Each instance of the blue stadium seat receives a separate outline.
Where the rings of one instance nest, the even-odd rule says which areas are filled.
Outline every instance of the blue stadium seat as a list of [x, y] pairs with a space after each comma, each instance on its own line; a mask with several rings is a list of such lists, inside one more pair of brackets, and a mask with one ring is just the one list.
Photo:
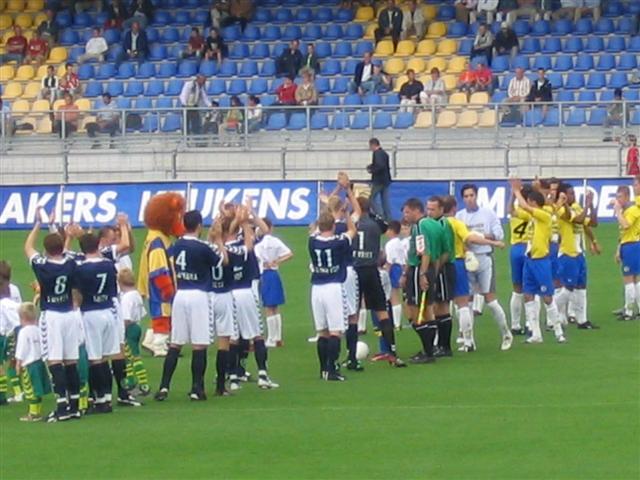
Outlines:
[[107, 79], [111, 78], [115, 76], [116, 72], [115, 64], [111, 63], [104, 63], [99, 65], [95, 74], [95, 79]]
[[522, 20], [517, 20], [513, 23], [512, 27], [518, 37], [523, 37], [529, 34], [530, 29], [530, 25], [528, 21]]
[[249, 88], [248, 93], [252, 95], [261, 95], [267, 92], [268, 88], [268, 84], [266, 79], [262, 78], [258, 78], [251, 81], [250, 87]]
[[277, 23], [287, 24], [293, 21], [293, 15], [291, 10], [287, 8], [278, 8], [275, 13], [272, 22]]
[[565, 84], [565, 88], [570, 89], [580, 89], [584, 87], [584, 76], [582, 73], [574, 72], [570, 72], [567, 77]]
[[263, 40], [272, 41], [279, 40], [280, 38], [280, 29], [278, 26], [272, 25], [267, 25], [263, 31], [263, 37], [262, 35]]
[[153, 108], [152, 103], [152, 99], [148, 97], [143, 97], [135, 100], [135, 102], [134, 106], [136, 109], [143, 110], [150, 110]]
[[459, 38], [465, 36], [467, 33], [467, 24], [460, 22], [455, 22], [449, 23], [447, 31], [447, 38]]
[[89, 27], [93, 24], [93, 20], [89, 14], [85, 12], [80, 12], [82, 13], [75, 13], [73, 23], [75, 27], [79, 27], [84, 28]]
[[582, 108], [575, 108], [570, 110], [567, 118], [564, 125], [571, 126], [580, 126], [586, 123], [586, 109]]
[[240, 69], [238, 73], [238, 76], [247, 78], [248, 77], [258, 76], [258, 65], [255, 61], [251, 60], [247, 60], [241, 63]]
[[562, 48], [561, 42], [559, 37], [547, 37], [544, 41], [542, 48], [542, 53], [549, 54], [554, 54], [560, 52]]
[[226, 84], [225, 80], [217, 78], [211, 78], [207, 85], [207, 92], [209, 95], [213, 95], [217, 96], [222, 94], [226, 92]]
[[86, 80], [94, 78], [95, 75], [94, 70], [94, 66], [90, 64], [83, 64], [79, 66], [78, 71], [78, 76], [80, 80]]
[[116, 29], [108, 29], [104, 31], [103, 35], [108, 45], [112, 45], [112, 44], [120, 42], [121, 38], [120, 33], [120, 31]]
[[167, 47], [163, 45], [159, 44], [152, 44], [150, 48], [150, 60], [155, 61], [159, 61], [164, 60], [167, 56]]
[[55, 21], [59, 26], [59, 27], [63, 29], [68, 27], [72, 25], [73, 19], [71, 12], [68, 10], [64, 10], [57, 13]]
[[602, 12], [605, 17], [616, 17], [620, 16], [624, 14], [624, 9], [622, 5], [617, 2], [611, 1], [606, 3]]
[[355, 56], [357, 57], [361, 57], [367, 52], [373, 52], [374, 50], [373, 43], [369, 41], [361, 41], [356, 44], [355, 52]]
[[377, 94], [369, 94], [362, 98], [362, 104], [367, 105], [372, 105], [376, 106], [384, 104], [381, 95]]
[[358, 40], [362, 38], [364, 34], [363, 28], [361, 24], [354, 24], [356, 23], [347, 25], [345, 33], [343, 38], [346, 40]]
[[317, 90], [319, 94], [323, 94], [329, 92], [331, 87], [329, 79], [326, 77], [317, 77], [315, 80], [316, 91]]
[[624, 36], [613, 36], [609, 38], [607, 43], [606, 50], [607, 52], [616, 53], [623, 52], [626, 48], [626, 42]]
[[187, 25], [191, 23], [191, 16], [188, 10], [177, 10], [175, 13], [174, 17], [174, 21], [172, 23], [176, 25]]
[[250, 56], [249, 45], [245, 43], [235, 43], [229, 51], [229, 58], [234, 59], [242, 59], [246, 58]]
[[587, 124], [591, 126], [603, 126], [607, 117], [607, 112], [605, 108], [598, 107], [600, 108], [595, 108], [591, 110]]
[[574, 70], [579, 71], [587, 71], [593, 69], [594, 67], [593, 57], [588, 54], [579, 54], [575, 63]]
[[210, 18], [210, 12], [205, 9], [198, 9], [200, 10], [196, 10], [193, 14], [193, 24], [198, 25], [203, 25], [207, 24]]
[[290, 41], [296, 39], [300, 39], [302, 36], [302, 31], [300, 26], [296, 25], [287, 25], [284, 29], [282, 35], [282, 40]]
[[632, 125], [640, 125], [640, 109], [637, 109], [633, 110], [629, 123]]
[[274, 77], [276, 74], [276, 69], [275, 62], [272, 60], [266, 60], [263, 64], [259, 73], [260, 78], [261, 77]]
[[340, 112], [334, 114], [331, 123], [331, 128], [336, 130], [341, 129], [348, 129], [350, 125], [350, 121], [349, 114]]
[[94, 80], [95, 81], [89, 81], [86, 86], [84, 93], [84, 97], [91, 98], [101, 96], [103, 92], [103, 87], [101, 83]]
[[290, 116], [288, 125], [287, 126], [287, 130], [291, 130], [296, 131], [303, 130], [307, 128], [307, 117], [306, 113], [299, 112], [295, 112]]
[[513, 74], [503, 75], [502, 80], [500, 85], [500, 89], [505, 90], [505, 91], [508, 90], [508, 86], [511, 80], [514, 76]]
[[369, 111], [365, 112], [357, 112], [354, 116], [350, 128], [356, 130], [361, 130], [368, 129], [370, 126]]
[[606, 83], [606, 78], [604, 73], [600, 72], [590, 74], [586, 84], [586, 88], [591, 89], [600, 89], [605, 87]]
[[177, 43], [180, 39], [180, 35], [177, 28], [171, 27], [167, 27], [162, 31], [160, 39], [164, 43]]
[[628, 90], [623, 91], [623, 98], [628, 101], [637, 102], [640, 100], [640, 91], [636, 89], [637, 90], [626, 89]]
[[232, 79], [226, 92], [230, 95], [240, 95], [246, 93], [247, 87], [246, 80], [242, 79]]
[[554, 70], [560, 72], [565, 72], [573, 70], [573, 57], [568, 55], [558, 55], [555, 61]]
[[608, 85], [609, 88], [613, 89], [626, 87], [628, 84], [628, 80], [626, 72], [615, 72], [611, 74], [610, 79]]
[[176, 60], [174, 61], [182, 60], [183, 47], [179, 44], [174, 44], [176, 45], [169, 46], [168, 49], [168, 54], [167, 59], [170, 60]]
[[143, 95], [144, 91], [144, 85], [141, 81], [135, 80], [131, 80], [127, 82], [127, 84], [124, 93], [124, 97], [135, 97]]
[[441, 4], [438, 10], [437, 15], [437, 19], [440, 21], [449, 21], [455, 18], [455, 7], [452, 5]]
[[355, 74], [355, 70], [360, 60], [356, 59], [349, 59], [344, 61], [342, 69], [342, 74], [350, 77], [354, 75]]
[[[358, 107], [362, 105], [362, 100], [359, 94], [348, 94], [344, 96], [342, 103], [345, 106], [354, 107]], [[349, 108], [349, 110], [354, 110], [354, 108]]]
[[225, 27], [221, 30], [221, 35], [224, 39], [227, 44], [236, 41], [240, 39], [242, 33], [239, 25], [233, 25]]
[[81, 41], [82, 43], [86, 43], [91, 37], [92, 39], [92, 29], [87, 29], [80, 33]]
[[615, 56], [611, 54], [603, 54], [599, 56], [598, 61], [596, 66], [596, 70], [601, 71], [607, 71], [614, 70], [616, 61], [615, 60]]
[[551, 32], [551, 26], [549, 21], [545, 20], [537, 20], [533, 25], [531, 29], [531, 35], [539, 37], [546, 36]]
[[154, 114], [150, 114], [148, 115], [144, 115], [143, 120], [142, 132], [147, 133], [153, 133], [158, 131], [158, 116]]
[[306, 27], [302, 35], [302, 39], [309, 41], [314, 41], [322, 38], [322, 30], [320, 25], [314, 24], [310, 24], [306, 26]]
[[131, 109], [132, 105], [132, 99], [128, 98], [121, 97], [116, 100], [116, 104], [119, 109]]
[[551, 70], [552, 66], [551, 57], [549, 56], [536, 56], [533, 64], [532, 69], [536, 70], [538, 69]]
[[180, 94], [184, 83], [184, 81], [180, 79], [173, 79], [168, 82], [168, 83], [165, 90], [165, 95], [172, 96], [176, 96]]
[[283, 84], [283, 78], [275, 78], [270, 84], [268, 92], [271, 94], [275, 94], [278, 87]]
[[299, 23], [310, 23], [313, 17], [313, 14], [310, 8], [300, 8], [296, 11], [295, 16], [295, 21]]
[[339, 23], [344, 23], [351, 22], [354, 18], [354, 14], [352, 10], [348, 9], [339, 9], [334, 19], [334, 21], [338, 22]]
[[322, 112], [315, 112], [312, 116], [310, 122], [310, 128], [313, 130], [318, 130], [327, 129], [329, 125], [328, 118], [327, 114]]
[[131, 78], [135, 76], [135, 64], [131, 62], [124, 62], [118, 67], [118, 71], [115, 78], [122, 79], [127, 79]]
[[534, 54], [540, 52], [541, 48], [540, 41], [538, 38], [526, 37], [523, 41], [522, 46], [520, 52], [522, 54]]
[[266, 126], [266, 130], [270, 131], [274, 131], [281, 130], [285, 128], [287, 124], [286, 118], [284, 113], [273, 113], [269, 116], [268, 121]]
[[218, 76], [227, 78], [228, 77], [237, 76], [237, 63], [227, 60], [223, 60], [223, 61], [219, 68]]
[[269, 94], [261, 96], [260, 100], [262, 105], [266, 107], [270, 106], [276, 103], [277, 97], [274, 95], [267, 95]]
[[338, 58], [349, 57], [353, 55], [351, 44], [350, 42], [338, 42], [334, 49], [333, 56]]
[[640, 35], [638, 35], [631, 38], [629, 42], [628, 51], [636, 53], [640, 52]]
[[342, 76], [334, 79], [333, 84], [331, 89], [331, 93], [336, 94], [342, 94], [347, 93], [350, 80], [349, 78]]
[[123, 83], [120, 81], [112, 81], [107, 84], [107, 92], [111, 94], [112, 97], [117, 97], [123, 94], [124, 90]]
[[322, 75], [333, 76], [338, 74], [341, 70], [341, 66], [339, 61], [334, 59], [327, 59], [321, 63], [320, 68], [320, 74]]
[[541, 124], [546, 127], [560, 127], [560, 121], [559, 112], [558, 108], [554, 107], [550, 107], [547, 112]]
[[147, 39], [149, 43], [149, 44], [154, 43], [159, 41], [160, 36], [157, 29], [153, 28], [150, 27], [145, 30], [147, 34]]
[[242, 35], [242, 39], [246, 41], [253, 42], [260, 39], [261, 36], [260, 29], [254, 25], [250, 24], [249, 23], [245, 29]]
[[390, 111], [394, 112], [398, 110], [398, 107], [400, 103], [400, 99], [398, 94], [396, 93], [390, 93], [392, 94], [385, 95], [384, 100], [383, 99], [384, 104], [389, 105], [383, 109], [386, 111]]
[[374, 117], [373, 126], [373, 130], [380, 130], [390, 128], [392, 125], [392, 116], [390, 112], [377, 112]]
[[529, 70], [529, 57], [522, 55], [518, 55], [512, 59], [511, 64], [513, 69], [518, 68], [522, 68], [526, 70]]
[[251, 50], [249, 57], [253, 59], [261, 59], [270, 57], [269, 45], [265, 43], [259, 42], [254, 44]]
[[625, 53], [620, 55], [617, 67], [618, 70], [628, 71], [637, 68], [638, 65], [637, 60], [637, 55], [630, 53]]
[[610, 34], [614, 32], [614, 25], [613, 21], [609, 18], [600, 18], [596, 23], [593, 30], [595, 34], [600, 35], [606, 35]]
[[178, 131], [182, 130], [182, 116], [178, 113], [170, 112], [165, 117], [161, 127], [161, 131], [165, 133], [169, 133]]
[[412, 113], [405, 112], [401, 112], [396, 114], [394, 125], [394, 129], [407, 129], [413, 126], [414, 122], [414, 117]]
[[584, 51], [588, 53], [598, 53], [604, 50], [604, 42], [602, 37], [598, 37], [590, 36], [587, 40]]
[[156, 76], [156, 68], [154, 63], [148, 62], [144, 62], [138, 66], [138, 69], [136, 75], [136, 79], [148, 79]]
[[575, 27], [574, 33], [578, 35], [588, 35], [592, 32], [593, 28], [591, 19], [586, 18], [582, 18], [576, 22]]
[[157, 109], [171, 109], [175, 106], [174, 99], [169, 97], [161, 97], [157, 99], [156, 98], [155, 105]]
[[574, 96], [574, 92], [571, 90], [559, 90], [556, 95], [556, 96], [555, 100], [559, 102], [572, 102], [575, 100]]
[[217, 72], [217, 64], [215, 61], [207, 60], [202, 60], [199, 66], [199, 73], [208, 77], [214, 76]]
[[579, 106], [583, 108], [594, 106], [593, 105], [596, 101], [596, 93], [593, 91], [585, 90], [580, 92], [579, 90], [577, 100], [579, 102], [583, 102], [584, 104]]
[[334, 41], [335, 40], [342, 39], [344, 33], [341, 25], [335, 24], [330, 24], [326, 26], [324, 34], [322, 39]]
[[167, 78], [174, 77], [177, 72], [176, 64], [172, 62], [164, 62], [160, 64], [160, 65], [157, 71], [156, 76], [159, 78]]
[[78, 61], [79, 56], [85, 53], [85, 48], [79, 45], [78, 45], [71, 47], [69, 50], [68, 57], [68, 61], [75, 63]]
[[621, 34], [627, 35], [631, 34], [634, 29], [634, 23], [632, 18], [628, 17], [623, 17], [618, 20], [616, 29], [616, 33]]
[[272, 47], [272, 57], [275, 58], [279, 57], [288, 47], [288, 43], [278, 43]]
[[269, 10], [261, 8], [257, 8], [255, 12], [254, 18], [254, 22], [267, 23], [271, 21], [272, 17], [271, 13]]
[[169, 12], [162, 10], [155, 10], [152, 23], [157, 26], [163, 26], [168, 25], [172, 22], [172, 18]]
[[65, 29], [60, 33], [59, 37], [59, 41], [61, 45], [66, 46], [74, 45], [80, 41], [79, 37], [76, 31], [71, 29]]
[[331, 9], [326, 7], [321, 7], [315, 11], [314, 20], [319, 23], [326, 23], [324, 24], [331, 22], [333, 19], [333, 14]]
[[495, 72], [499, 73], [504, 72], [510, 70], [509, 60], [509, 56], [500, 55], [502, 56], [494, 56], [492, 60], [491, 69]]
[[150, 80], [147, 84], [145, 95], [149, 97], [156, 97], [164, 93], [164, 82], [161, 80]]
[[495, 90], [491, 98], [491, 102], [494, 103], [501, 103], [507, 98], [507, 94], [505, 91], [497, 90]]
[[563, 19], [552, 22], [552, 31], [553, 35], [564, 36], [570, 34], [573, 30], [573, 24], [571, 20], [566, 19]]
[[553, 72], [547, 73], [547, 77], [551, 84], [554, 90], [556, 90], [562, 88], [564, 82], [563, 77], [561, 73]]
[[542, 112], [540, 108], [534, 108], [525, 112], [523, 120], [523, 125], [527, 127], [532, 127], [536, 126], [541, 125], [543, 120], [542, 116]]
[[331, 44], [327, 42], [318, 42], [315, 46], [316, 53], [318, 57], [318, 58], [322, 59], [323, 58], [329, 57], [332, 55], [332, 51]]
[[332, 108], [324, 109], [322, 110], [331, 112], [335, 111], [335, 107], [340, 105], [340, 97], [336, 95], [325, 95], [321, 97], [320, 96], [319, 103], [320, 105], [333, 107]]
[[229, 96], [223, 96], [218, 99], [219, 106], [222, 108], [225, 108], [230, 107], [230, 101], [231, 97]]
[[577, 53], [583, 51], [583, 43], [581, 37], [577, 37], [570, 36], [566, 40], [563, 50], [564, 53]]
[[614, 91], [612, 90], [605, 90], [600, 93], [599, 100], [601, 102], [610, 102], [614, 100]]

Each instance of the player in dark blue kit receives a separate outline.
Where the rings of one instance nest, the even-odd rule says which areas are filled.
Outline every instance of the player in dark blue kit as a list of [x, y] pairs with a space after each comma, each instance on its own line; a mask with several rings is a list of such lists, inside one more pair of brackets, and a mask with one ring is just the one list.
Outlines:
[[172, 377], [175, 371], [182, 346], [187, 343], [192, 345], [192, 359], [191, 363], [192, 385], [189, 396], [192, 401], [206, 400], [204, 377], [207, 364], [207, 347], [212, 343], [214, 331], [212, 296], [214, 279], [213, 272], [222, 267], [226, 260], [224, 253], [213, 245], [199, 238], [202, 231], [202, 216], [199, 211], [193, 210], [185, 213], [183, 220], [186, 232], [169, 250], [176, 274], [177, 291], [173, 301], [172, 310], [171, 338], [167, 355], [164, 361], [162, 377], [159, 390], [154, 399], [161, 401], [167, 399]]
[[311, 294], [312, 309], [316, 331], [318, 335], [317, 348], [321, 378], [330, 381], [344, 381], [345, 377], [338, 372], [336, 367], [340, 351], [340, 339], [346, 327], [346, 302], [344, 284], [347, 274], [347, 266], [351, 252], [351, 242], [357, 233], [352, 219], [348, 216], [346, 221], [347, 231], [337, 236], [334, 216], [329, 212], [324, 212], [320, 217], [317, 223], [318, 231], [310, 236], [308, 246], [312, 271], [311, 281], [312, 285]]
[[72, 287], [76, 270], [76, 264], [74, 259], [63, 254], [64, 248], [63, 238], [57, 233], [48, 234], [43, 241], [45, 256], [40, 255], [34, 247], [40, 232], [41, 213], [39, 209], [36, 213], [36, 221], [32, 230], [25, 241], [24, 251], [31, 264], [40, 288], [40, 302], [41, 316], [39, 321], [43, 359], [47, 361], [53, 382], [56, 396], [56, 408], [46, 419], [50, 422], [62, 421], [80, 417], [78, 406], [80, 385], [77, 367], [79, 352], [79, 334], [77, 322], [73, 312]]

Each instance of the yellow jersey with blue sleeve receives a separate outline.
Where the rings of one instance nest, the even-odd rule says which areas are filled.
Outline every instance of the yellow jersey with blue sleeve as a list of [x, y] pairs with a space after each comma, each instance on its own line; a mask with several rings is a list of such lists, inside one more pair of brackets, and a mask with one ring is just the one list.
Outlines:
[[623, 216], [629, 224], [629, 228], [620, 227], [620, 244], [639, 242], [640, 240], [640, 207], [634, 204], [632, 204], [623, 210]]
[[530, 258], [535, 259], [546, 258], [549, 254], [549, 245], [552, 234], [552, 216], [545, 208], [534, 208], [531, 212], [533, 229], [532, 229], [531, 238], [528, 245], [527, 254]]
[[465, 223], [458, 219], [454, 217], [447, 217], [454, 234], [454, 247], [455, 255], [456, 259], [464, 259], [465, 255], [465, 243], [471, 233]]
[[528, 243], [528, 237], [527, 233], [528, 225], [531, 220], [531, 215], [520, 207], [516, 207], [513, 212], [509, 221], [510, 225], [510, 237], [511, 245], [524, 244]]
[[[582, 215], [584, 210], [582, 206], [574, 202], [571, 206], [563, 206], [558, 211], [558, 222], [560, 237], [559, 254], [575, 257], [583, 253], [585, 248], [584, 231], [584, 227], [590, 223], [590, 218], [585, 218], [582, 222], [576, 223], [575, 219]], [[567, 219], [565, 211], [569, 211]]]
[[560, 240], [560, 232], [558, 216], [557, 210], [555, 205], [546, 205], [542, 208], [551, 215], [551, 232], [550, 241], [557, 244]]

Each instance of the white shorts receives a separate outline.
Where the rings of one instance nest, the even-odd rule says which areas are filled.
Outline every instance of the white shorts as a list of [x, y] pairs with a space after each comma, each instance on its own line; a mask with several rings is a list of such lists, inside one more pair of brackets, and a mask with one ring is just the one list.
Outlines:
[[247, 340], [251, 340], [262, 335], [263, 330], [259, 300], [252, 288], [234, 289], [232, 293], [235, 303], [236, 319], [238, 327], [238, 332], [241, 338]]
[[213, 308], [214, 335], [217, 337], [225, 337], [238, 338], [238, 330], [235, 318], [235, 304], [233, 295], [231, 292], [219, 293], [211, 293]]
[[334, 332], [344, 332], [346, 328], [346, 312], [347, 304], [346, 293], [342, 283], [329, 283], [321, 285], [312, 285], [311, 294], [311, 298], [312, 310], [316, 331], [328, 330]]
[[479, 293], [480, 294], [495, 293], [495, 273], [494, 260], [492, 255], [480, 254], [476, 255], [479, 263], [479, 267], [477, 271], [473, 272], [467, 272], [469, 282], [469, 286], [471, 294]]
[[210, 345], [213, 339], [213, 313], [211, 301], [211, 293], [200, 290], [178, 290], [174, 298], [172, 308], [171, 331], [171, 343], [179, 345], [189, 344], [202, 345]]
[[260, 279], [254, 279], [251, 284], [251, 288], [258, 302], [259, 307], [261, 307], [260, 292]]
[[71, 361], [78, 360], [79, 356], [79, 328], [77, 322], [77, 313], [72, 311], [68, 312], [46, 311], [41, 313], [39, 324], [42, 355], [43, 359], [52, 362], [67, 360]]
[[347, 274], [345, 282], [343, 283], [345, 296], [346, 296], [346, 316], [352, 316], [358, 314], [359, 308], [359, 291], [357, 274], [353, 266], [347, 266]]
[[117, 314], [115, 309], [103, 309], [84, 312], [82, 314], [86, 339], [85, 344], [88, 360], [99, 360], [106, 357], [118, 354], [121, 350], [118, 335], [116, 321]]
[[124, 345], [125, 341], [125, 326], [121, 306], [119, 299], [114, 298], [114, 306], [116, 310], [116, 315], [114, 315], [114, 324], [116, 329], [118, 341], [120, 345]]

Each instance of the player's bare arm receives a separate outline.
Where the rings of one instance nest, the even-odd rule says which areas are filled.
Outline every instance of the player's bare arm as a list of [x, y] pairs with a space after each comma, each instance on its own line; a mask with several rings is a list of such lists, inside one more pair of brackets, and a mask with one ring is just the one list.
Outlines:
[[126, 214], [120, 212], [117, 216], [117, 223], [121, 232], [120, 236], [120, 240], [116, 246], [116, 250], [119, 255], [131, 253], [130, 244], [131, 244], [128, 218]]
[[38, 253], [35, 247], [35, 244], [39, 234], [41, 225], [41, 207], [38, 207], [36, 210], [34, 226], [27, 237], [24, 247], [24, 251], [27, 258], [29, 259]]

